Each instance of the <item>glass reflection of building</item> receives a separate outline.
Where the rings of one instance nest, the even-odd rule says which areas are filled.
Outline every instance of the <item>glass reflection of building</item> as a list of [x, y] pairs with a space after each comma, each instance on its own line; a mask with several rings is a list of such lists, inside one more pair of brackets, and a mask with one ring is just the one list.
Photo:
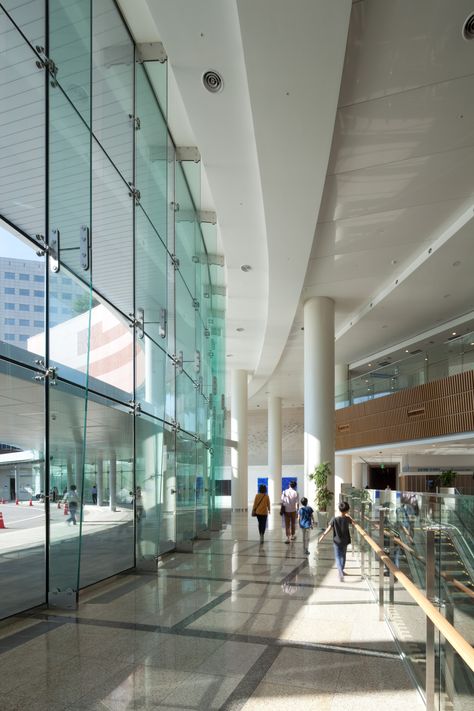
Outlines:
[[[2, 582], [10, 592], [0, 600], [0, 617], [43, 603], [55, 604], [75, 596], [80, 588], [132, 567], [155, 567], [158, 556], [171, 548], [188, 549], [202, 530], [220, 525], [215, 493], [222, 473], [224, 430], [224, 324], [223, 269], [211, 265], [207, 255], [217, 253], [216, 226], [200, 223], [200, 164], [179, 162], [167, 125], [167, 63], [138, 63], [136, 49], [113, 0], [67, 2], [31, 0], [25, 4], [11, 0], [0, 8], [1, 65], [0, 244], [0, 494], [10, 505], [44, 507], [44, 525], [29, 529], [28, 522], [1, 540]], [[81, 499], [80, 526], [67, 527], [58, 500], [75, 483]], [[31, 584], [25, 587], [23, 573], [8, 555], [20, 541]], [[35, 498], [43, 492], [50, 495], [45, 504]], [[92, 505], [92, 487], [97, 488], [97, 506]]]

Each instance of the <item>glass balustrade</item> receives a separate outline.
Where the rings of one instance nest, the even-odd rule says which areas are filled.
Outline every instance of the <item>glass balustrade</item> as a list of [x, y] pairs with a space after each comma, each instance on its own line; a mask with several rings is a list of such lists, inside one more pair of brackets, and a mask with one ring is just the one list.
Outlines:
[[[474, 497], [384, 490], [348, 489], [343, 495], [350, 505], [353, 518], [379, 545], [401, 572], [426, 596], [453, 627], [472, 645], [474, 640], [474, 549], [472, 520], [474, 503]], [[360, 555], [362, 571], [379, 602], [382, 596], [384, 615], [414, 679], [433, 708], [439, 711], [460, 711], [469, 707], [474, 688], [472, 671], [442, 635], [435, 630], [433, 650], [430, 646], [425, 613], [399, 581], [380, 563], [380, 559], [359, 533], [354, 533], [354, 547]], [[427, 668], [434, 669], [434, 685], [427, 689]]]

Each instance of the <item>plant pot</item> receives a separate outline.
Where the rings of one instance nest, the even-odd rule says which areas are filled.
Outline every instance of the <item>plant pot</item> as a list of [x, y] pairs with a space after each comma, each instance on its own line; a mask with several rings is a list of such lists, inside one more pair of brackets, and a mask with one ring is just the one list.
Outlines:
[[328, 522], [328, 515], [327, 511], [318, 511], [317, 514], [317, 524], [319, 529], [324, 530], [327, 528]]

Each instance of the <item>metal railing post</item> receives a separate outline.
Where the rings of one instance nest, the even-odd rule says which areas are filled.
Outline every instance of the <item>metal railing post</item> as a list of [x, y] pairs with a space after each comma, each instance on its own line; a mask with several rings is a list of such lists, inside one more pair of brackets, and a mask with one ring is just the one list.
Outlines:
[[[364, 541], [360, 533], [358, 533], [359, 537], [360, 555], [361, 574], [364, 576], [365, 562], [365, 548]], [[365, 531], [365, 505], [363, 502], [361, 505], [361, 526]]]
[[[455, 686], [454, 681], [455, 665], [455, 654], [452, 646], [445, 638], [444, 666], [445, 692], [452, 703], [454, 700]], [[446, 620], [454, 627], [454, 605], [446, 600], [445, 613]]]
[[[392, 571], [390, 569], [389, 574], [389, 604], [393, 606], [394, 604], [394, 590], [395, 578]], [[392, 535], [389, 540], [390, 540], [389, 544], [390, 550], [390, 560], [394, 561], [394, 551], [395, 547]]]
[[[383, 562], [381, 558], [379, 558], [379, 620], [382, 621], [384, 620], [384, 573], [385, 567]], [[384, 550], [384, 532], [385, 512], [385, 508], [381, 507], [379, 511], [379, 545], [382, 550]]]
[[[435, 631], [434, 623], [426, 615], [426, 672], [425, 685], [426, 711], [434, 711], [435, 673], [435, 651], [434, 647]], [[435, 587], [435, 551], [434, 546], [435, 544], [434, 529], [427, 529], [426, 534], [426, 578], [425, 582], [426, 596], [432, 603], [434, 597]]]

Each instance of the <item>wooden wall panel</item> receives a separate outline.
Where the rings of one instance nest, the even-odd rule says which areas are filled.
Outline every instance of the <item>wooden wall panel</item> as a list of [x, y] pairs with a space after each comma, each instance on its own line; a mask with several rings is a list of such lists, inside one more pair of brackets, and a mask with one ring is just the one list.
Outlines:
[[345, 408], [336, 410], [336, 450], [435, 437], [463, 432], [474, 432], [474, 371], [468, 371], [449, 377]]

